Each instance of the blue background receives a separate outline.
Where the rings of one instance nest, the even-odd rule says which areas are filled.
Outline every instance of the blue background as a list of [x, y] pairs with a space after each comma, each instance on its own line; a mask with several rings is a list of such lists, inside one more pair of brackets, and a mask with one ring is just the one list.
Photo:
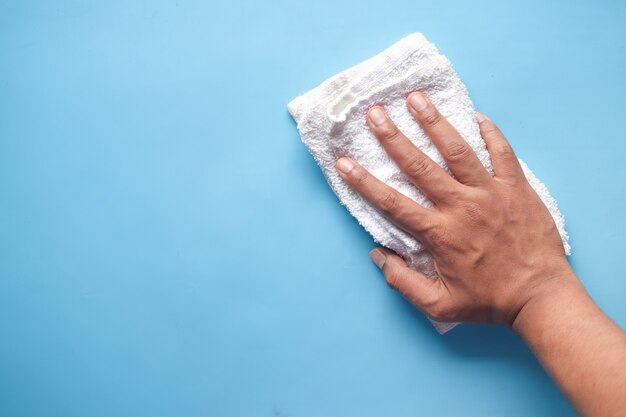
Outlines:
[[285, 107], [288, 101], [337, 72], [366, 59], [411, 32], [422, 31], [451, 59], [478, 107], [500, 125], [521, 156], [550, 188], [565, 213], [574, 253], [570, 260], [597, 303], [622, 326], [626, 325], [624, 277], [626, 142], [623, 130], [626, 90], [626, 4], [616, 1], [568, 2], [366, 1], [267, 1], [0, 1], [0, 415], [7, 416], [525, 416], [571, 415], [575, 414], [518, 338], [506, 329], [466, 324], [441, 338], [424, 318], [388, 288], [367, 255], [374, 242], [338, 203], [301, 141]]

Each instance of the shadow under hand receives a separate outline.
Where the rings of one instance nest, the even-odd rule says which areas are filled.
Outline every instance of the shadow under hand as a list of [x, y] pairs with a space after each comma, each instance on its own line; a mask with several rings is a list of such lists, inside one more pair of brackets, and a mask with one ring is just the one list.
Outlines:
[[415, 340], [416, 344], [424, 343], [424, 338], [444, 349], [453, 356], [460, 357], [468, 361], [476, 360], [480, 362], [484, 360], [506, 362], [506, 367], [517, 380], [524, 379], [531, 382], [525, 385], [526, 395], [533, 398], [533, 405], [539, 410], [546, 410], [547, 415], [575, 416], [576, 412], [548, 376], [530, 350], [524, 343], [519, 336], [509, 329], [501, 326], [473, 324], [461, 324], [443, 335], [439, 335], [425, 315], [405, 300], [398, 296], [394, 303], [398, 308], [398, 315], [409, 315], [411, 320], [406, 320], [408, 327], [414, 327]]
[[436, 330], [424, 329], [424, 327], [433, 327], [432, 323], [428, 320], [424, 314], [407, 301], [398, 296], [397, 303], [399, 309], [403, 310], [401, 314], [408, 314], [414, 319], [413, 323], [421, 328], [416, 330], [422, 337], [426, 334], [430, 341], [440, 345], [454, 354], [465, 357], [482, 357], [503, 358], [537, 364], [532, 353], [518, 336], [511, 330], [502, 326], [464, 323], [457, 326], [443, 335], [438, 334]]

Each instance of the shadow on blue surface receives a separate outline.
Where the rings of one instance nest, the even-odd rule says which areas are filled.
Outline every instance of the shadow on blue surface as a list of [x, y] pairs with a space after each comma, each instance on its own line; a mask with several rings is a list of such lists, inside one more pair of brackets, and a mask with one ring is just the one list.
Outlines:
[[[527, 365], [537, 364], [532, 354], [515, 333], [508, 329], [500, 326], [463, 323], [443, 335], [433, 332], [426, 332], [433, 341], [451, 353], [463, 357], [489, 357], [509, 360]], [[398, 307], [403, 313], [411, 316], [416, 326], [423, 326], [432, 327], [430, 321], [418, 310], [405, 300], [401, 300]]]

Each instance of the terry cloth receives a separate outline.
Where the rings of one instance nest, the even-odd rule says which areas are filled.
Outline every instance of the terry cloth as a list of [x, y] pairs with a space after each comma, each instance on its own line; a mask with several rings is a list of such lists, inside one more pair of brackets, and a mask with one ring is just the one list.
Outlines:
[[[426, 95], [472, 147], [487, 170], [493, 175], [489, 154], [480, 134], [475, 111], [466, 89], [447, 58], [439, 53], [436, 47], [419, 32], [406, 37], [376, 56], [332, 77], [316, 88], [296, 98], [288, 104], [288, 110], [296, 121], [302, 140], [318, 163], [332, 189], [349, 211], [377, 242], [401, 255], [411, 267], [435, 279], [436, 274], [431, 256], [415, 238], [393, 225], [356, 192], [345, 183], [336, 171], [335, 164], [338, 157], [347, 156], [357, 161], [378, 178], [423, 206], [429, 207], [433, 204], [407, 179], [386, 153], [366, 124], [366, 112], [373, 104], [381, 104], [401, 131], [419, 148], [449, 172], [441, 155], [415, 121], [406, 106], [406, 96], [413, 91], [421, 91]], [[558, 228], [566, 254], [571, 254], [562, 216], [554, 198], [526, 165], [520, 161], [527, 179], [548, 208]], [[440, 334], [450, 329], [457, 323], [434, 323]]]

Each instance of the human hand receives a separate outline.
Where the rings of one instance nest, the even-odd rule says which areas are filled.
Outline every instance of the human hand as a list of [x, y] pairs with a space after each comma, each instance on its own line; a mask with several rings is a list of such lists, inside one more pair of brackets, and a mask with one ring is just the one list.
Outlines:
[[409, 110], [440, 152], [456, 179], [450, 176], [401, 133], [380, 105], [372, 107], [366, 116], [369, 126], [387, 152], [412, 183], [434, 202], [432, 209], [423, 207], [377, 179], [357, 163], [346, 157], [337, 160], [337, 169], [342, 178], [391, 221], [420, 240], [432, 254], [439, 279], [433, 280], [409, 268], [402, 258], [388, 249], [375, 248], [369, 255], [382, 270], [388, 283], [432, 319], [440, 321], [463, 321], [497, 323], [511, 326], [524, 306], [560, 282], [577, 280], [569, 267], [557, 228], [548, 210], [528, 182], [510, 145], [494, 123], [481, 114], [477, 115], [481, 134], [487, 145], [495, 175], [491, 177], [472, 149], [449, 122], [442, 116], [424, 94], [415, 91], [406, 98]]

